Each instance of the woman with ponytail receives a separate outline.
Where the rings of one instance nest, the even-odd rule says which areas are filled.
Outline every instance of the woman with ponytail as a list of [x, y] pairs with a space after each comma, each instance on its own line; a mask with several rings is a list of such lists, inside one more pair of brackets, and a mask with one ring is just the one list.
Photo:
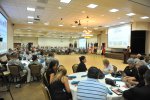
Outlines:
[[66, 67], [60, 66], [58, 69], [56, 74], [51, 82], [51, 95], [53, 100], [71, 100], [71, 91], [69, 85], [68, 79], [66, 75], [67, 74], [67, 70], [64, 68]]

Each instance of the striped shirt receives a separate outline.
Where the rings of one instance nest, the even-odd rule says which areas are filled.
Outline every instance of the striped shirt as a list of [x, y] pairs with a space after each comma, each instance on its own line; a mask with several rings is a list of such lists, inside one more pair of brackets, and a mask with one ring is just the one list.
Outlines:
[[105, 85], [101, 83], [96, 79], [88, 78], [89, 79], [79, 82], [77, 90], [77, 100], [107, 100], [107, 93], [109, 93], [108, 89]]

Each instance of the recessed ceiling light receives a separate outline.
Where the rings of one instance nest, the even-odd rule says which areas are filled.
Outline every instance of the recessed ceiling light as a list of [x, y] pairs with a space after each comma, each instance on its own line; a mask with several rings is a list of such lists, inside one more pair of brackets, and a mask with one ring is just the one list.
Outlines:
[[95, 8], [99, 5], [94, 4], [90, 4], [86, 7], [91, 8]]
[[45, 23], [43, 24], [45, 25], [49, 25], [49, 23], [47, 22]]
[[117, 19], [121, 19], [119, 16]]
[[70, 0], [60, 0], [60, 2], [65, 3], [70, 3], [72, 1]]
[[102, 17], [106, 15], [101, 15]]
[[27, 30], [30, 31], [32, 30]]
[[33, 22], [28, 22], [29, 24], [33, 24]]
[[58, 7], [58, 9], [62, 9], [62, 7]]
[[141, 17], [141, 19], [148, 19], [150, 17], [146, 16], [142, 16], [144, 17]]
[[104, 27], [108, 27], [110, 26], [106, 26]]
[[28, 16], [29, 19], [33, 19], [35, 17], [31, 16]]
[[124, 24], [126, 22], [121, 22], [119, 23]]
[[73, 26], [71, 27], [75, 27], [77, 26]]
[[62, 26], [64, 25], [60, 25], [58, 26]]
[[112, 12], [118, 12], [120, 10], [116, 9], [112, 9], [108, 11]]
[[129, 16], [133, 16], [137, 14], [134, 13], [129, 13], [125, 15]]
[[35, 8], [27, 7], [27, 10], [30, 11], [35, 11]]

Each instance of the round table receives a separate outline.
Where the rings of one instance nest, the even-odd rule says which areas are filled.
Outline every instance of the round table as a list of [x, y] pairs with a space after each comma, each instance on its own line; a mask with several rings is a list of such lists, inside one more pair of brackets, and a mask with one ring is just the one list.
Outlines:
[[[69, 85], [72, 93], [73, 99], [73, 100], [77, 100], [77, 85], [72, 85], [71, 82], [74, 81], [80, 81], [85, 80], [88, 78], [86, 77], [82, 77], [80, 76], [87, 75], [87, 72], [78, 72], [80, 73], [75, 73], [68, 76], [75, 76], [77, 77], [71, 80], [69, 80]], [[118, 95], [113, 92], [112, 93], [114, 94], [110, 95], [108, 93], [107, 98], [107, 100], [124, 100], [122, 97], [122, 95]], [[105, 77], [104, 79], [99, 79], [99, 83], [100, 82], [106, 85], [106, 88], [107, 86], [110, 91], [110, 88], [114, 88], [116, 87], [112, 87], [112, 86], [105, 83], [105, 78], [106, 78], [117, 79], [113, 77], [112, 78], [111, 74], [105, 75]], [[121, 81], [116, 81], [116, 85], [117, 84], [121, 87], [125, 86], [125, 83]]]

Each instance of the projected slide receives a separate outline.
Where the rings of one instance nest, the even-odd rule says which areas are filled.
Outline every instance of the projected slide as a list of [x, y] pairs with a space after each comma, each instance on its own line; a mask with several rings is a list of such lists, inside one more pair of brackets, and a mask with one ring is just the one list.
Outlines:
[[129, 24], [124, 24], [126, 25], [122, 25], [114, 27], [110, 27], [108, 30], [108, 47], [111, 48], [127, 48], [127, 46], [130, 46], [131, 30], [131, 25]]
[[7, 21], [5, 17], [0, 13], [0, 54], [7, 52]]
[[84, 49], [86, 49], [86, 39], [79, 39], [79, 48]]

